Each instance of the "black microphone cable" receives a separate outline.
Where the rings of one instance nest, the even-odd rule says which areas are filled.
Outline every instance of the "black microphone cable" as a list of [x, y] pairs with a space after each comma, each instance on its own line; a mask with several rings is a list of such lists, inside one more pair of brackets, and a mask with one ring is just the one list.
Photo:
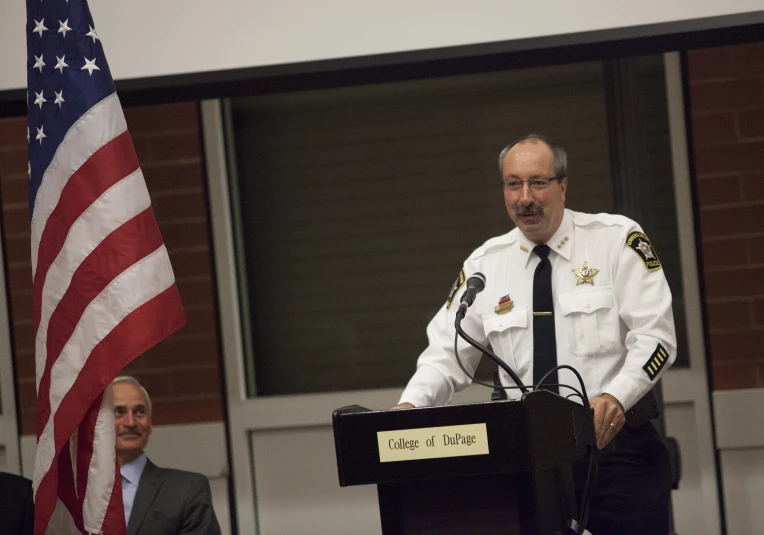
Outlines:
[[[501, 359], [488, 349], [482, 346], [468, 335], [458, 325], [454, 343], [454, 349], [455, 357], [460, 368], [470, 380], [481, 385], [492, 389], [497, 388], [508, 390], [519, 389], [524, 393], [528, 393], [528, 389], [514, 371]], [[508, 374], [515, 382], [517, 386], [499, 386], [480, 381], [467, 371], [462, 362], [458, 350], [458, 341], [459, 335], [470, 344], [492, 360]], [[585, 395], [577, 389], [567, 384], [558, 384], [554, 385], [547, 385], [567, 388], [574, 391], [571, 395], [575, 395], [583, 400]]]
[[[587, 472], [587, 477], [581, 499], [581, 510], [579, 514], [579, 520], [576, 532], [577, 535], [582, 535], [587, 523], [591, 507], [591, 501], [598, 476], [598, 466], [596, 458], [596, 445], [589, 445], [589, 466]], [[584, 404], [585, 410], [591, 410], [589, 407], [589, 400], [586, 391], [585, 384], [581, 376], [577, 370], [571, 366], [567, 365], [558, 365], [545, 374], [538, 382], [534, 388], [539, 389], [546, 379], [555, 371], [562, 369], [569, 369], [575, 374], [579, 381], [583, 395], [581, 398]]]

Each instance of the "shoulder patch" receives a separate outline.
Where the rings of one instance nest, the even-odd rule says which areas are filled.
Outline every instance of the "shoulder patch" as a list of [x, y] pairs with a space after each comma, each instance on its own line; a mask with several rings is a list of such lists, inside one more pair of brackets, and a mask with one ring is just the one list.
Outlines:
[[641, 232], [632, 232], [628, 237], [625, 245], [635, 251], [639, 256], [649, 271], [662, 269], [662, 265], [653, 248], [647, 236]]
[[459, 274], [450, 291], [448, 295], [446, 309], [449, 310], [452, 304], [454, 298], [460, 288], [465, 284], [466, 280], [463, 268], [459, 273]]
[[647, 362], [643, 367], [643, 369], [651, 380], [653, 381], [668, 361], [669, 355], [663, 346], [659, 343]]

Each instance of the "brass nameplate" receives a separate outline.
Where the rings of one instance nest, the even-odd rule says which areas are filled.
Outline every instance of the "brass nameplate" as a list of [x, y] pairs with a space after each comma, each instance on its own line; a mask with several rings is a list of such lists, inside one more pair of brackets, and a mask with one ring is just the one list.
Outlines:
[[378, 439], [380, 462], [390, 462], [453, 457], [489, 454], [486, 423], [475, 424], [411, 429], [377, 432]]

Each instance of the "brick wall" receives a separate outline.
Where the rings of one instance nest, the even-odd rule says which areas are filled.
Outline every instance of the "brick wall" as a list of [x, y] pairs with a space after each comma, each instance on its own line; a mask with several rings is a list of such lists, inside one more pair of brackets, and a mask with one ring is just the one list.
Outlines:
[[[175, 334], [135, 360], [124, 371], [139, 378], [152, 396], [155, 424], [187, 423], [223, 420], [210, 244], [208, 232], [198, 110], [194, 102], [126, 109], [125, 113], [152, 200], [155, 213], [169, 253], [189, 323]], [[6, 247], [18, 386], [22, 434], [34, 434], [36, 408], [29, 221], [27, 198], [28, 190], [26, 144], [26, 118], [0, 119], [0, 183], [2, 195], [3, 230]]]
[[764, 42], [755, 44], [698, 50], [689, 52], [690, 97], [703, 256], [703, 268], [710, 332], [710, 347], [715, 389], [730, 389], [764, 387]]

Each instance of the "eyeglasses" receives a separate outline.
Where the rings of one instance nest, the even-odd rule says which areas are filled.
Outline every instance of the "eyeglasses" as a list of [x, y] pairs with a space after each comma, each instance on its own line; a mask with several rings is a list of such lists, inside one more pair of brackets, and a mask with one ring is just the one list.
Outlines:
[[502, 180], [501, 183], [504, 189], [510, 191], [520, 191], [527, 182], [531, 190], [538, 191], [545, 190], [553, 180], [561, 181], [565, 176], [554, 176], [556, 177], [544, 178], [535, 178], [527, 180], [512, 179], [506, 180]]

